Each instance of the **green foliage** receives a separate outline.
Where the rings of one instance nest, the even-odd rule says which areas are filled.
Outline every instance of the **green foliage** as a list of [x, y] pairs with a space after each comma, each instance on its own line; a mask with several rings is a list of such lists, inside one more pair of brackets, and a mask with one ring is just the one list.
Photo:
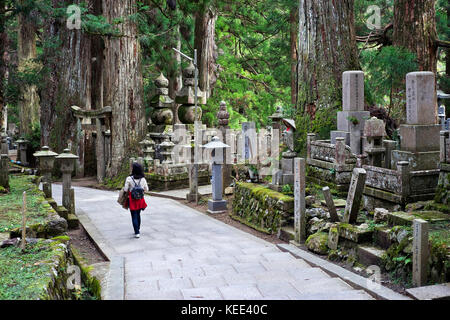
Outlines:
[[361, 60], [365, 73], [365, 85], [369, 93], [370, 91], [369, 101], [375, 104], [382, 106], [389, 105], [390, 115], [397, 119], [403, 116], [406, 103], [405, 90], [405, 86], [404, 81], [407, 73], [417, 70], [418, 66], [416, 60], [416, 56], [406, 49], [392, 46], [388, 46], [378, 50], [366, 50], [361, 52]]
[[305, 115], [297, 115], [295, 120], [297, 129], [295, 133], [296, 144], [295, 148], [298, 153], [302, 156], [306, 154], [307, 138], [307, 133], [314, 133], [318, 134], [318, 139], [329, 139], [331, 130], [336, 130], [337, 122], [337, 115], [338, 107], [322, 109], [317, 110], [316, 114], [314, 119], [311, 119], [311, 116], [307, 114]]
[[291, 185], [289, 184], [285, 184], [287, 185], [283, 185], [282, 189], [282, 193], [286, 195], [292, 195], [294, 191]]

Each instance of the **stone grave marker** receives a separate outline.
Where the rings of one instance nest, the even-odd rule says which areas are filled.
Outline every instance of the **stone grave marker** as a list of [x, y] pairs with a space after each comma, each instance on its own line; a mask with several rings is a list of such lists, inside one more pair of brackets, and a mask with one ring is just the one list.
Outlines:
[[306, 205], [305, 200], [306, 178], [306, 163], [305, 159], [301, 158], [295, 158], [294, 162], [294, 221], [295, 241], [298, 243], [303, 243], [306, 239]]
[[327, 246], [332, 250], [337, 250], [338, 246], [339, 238], [339, 233], [337, 227], [331, 227], [329, 231]]
[[365, 184], [366, 178], [366, 171], [361, 168], [356, 168], [353, 170], [351, 182], [348, 194], [347, 201], [344, 213], [344, 221], [347, 223], [355, 223], [358, 215], [360, 206]]
[[330, 214], [331, 221], [334, 222], [339, 222], [339, 218], [337, 214], [336, 208], [334, 202], [332, 198], [331, 192], [329, 187], [325, 187], [322, 189], [326, 203], [327, 206]]
[[427, 282], [427, 271], [428, 267], [429, 247], [428, 235], [429, 225], [427, 221], [420, 219], [415, 219], [413, 222], [413, 285], [416, 287], [424, 286]]

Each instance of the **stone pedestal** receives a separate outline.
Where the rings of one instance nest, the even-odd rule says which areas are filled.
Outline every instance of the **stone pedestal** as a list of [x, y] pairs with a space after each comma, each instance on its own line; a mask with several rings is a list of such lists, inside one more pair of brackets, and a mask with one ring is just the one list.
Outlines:
[[374, 117], [369, 120], [365, 122], [364, 133], [365, 142], [364, 147], [364, 153], [367, 154], [368, 158], [367, 160], [369, 165], [378, 167], [382, 167], [383, 158], [385, 154], [386, 150], [383, 144], [383, 138], [386, 134], [385, 133], [385, 125], [383, 121]]
[[439, 139], [441, 127], [438, 123], [433, 125], [400, 125], [401, 146], [401, 150], [405, 151], [414, 152], [420, 152], [439, 151]]
[[0, 186], [7, 190], [9, 190], [9, 159], [8, 155], [4, 154], [0, 155]]
[[283, 152], [282, 165], [281, 163], [282, 169], [282, 179], [281, 184], [284, 185], [288, 184], [293, 185], [294, 183], [294, 158], [296, 157], [296, 153], [286, 152], [284, 154]]
[[48, 146], [43, 146], [39, 152], [34, 153], [34, 156], [39, 159], [39, 165], [40, 171], [43, 176], [42, 182], [43, 184], [43, 190], [47, 199], [52, 197], [52, 184], [51, 173], [53, 169], [55, 157], [59, 154], [51, 151]]
[[71, 214], [75, 213], [74, 202], [71, 195], [72, 193], [71, 183], [71, 179], [72, 173], [75, 167], [75, 161], [78, 157], [70, 153], [70, 149], [65, 149], [62, 154], [61, 154], [55, 158], [60, 161], [61, 165], [61, 169], [63, 176], [63, 183], [62, 204]]
[[207, 212], [213, 214], [222, 213], [227, 210], [227, 201], [222, 199], [223, 193], [223, 182], [222, 178], [223, 152], [219, 152], [224, 150], [224, 148], [228, 148], [229, 146], [220, 142], [219, 137], [213, 137], [212, 141], [204, 146], [204, 148], [209, 149], [213, 149], [212, 155], [213, 159], [212, 168], [212, 177], [211, 181], [212, 185], [212, 199], [208, 201], [208, 208]]
[[22, 138], [15, 142], [18, 144], [18, 150], [19, 154], [18, 157], [20, 161], [23, 166], [28, 166], [27, 155], [27, 151], [28, 141], [23, 138]]

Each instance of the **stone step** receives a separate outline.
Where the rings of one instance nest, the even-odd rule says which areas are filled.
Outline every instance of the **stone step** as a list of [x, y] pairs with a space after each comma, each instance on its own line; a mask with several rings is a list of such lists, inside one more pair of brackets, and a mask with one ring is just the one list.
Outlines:
[[66, 218], [68, 224], [68, 228], [72, 230], [73, 229], [78, 229], [79, 227], [79, 221], [78, 217], [74, 214], [68, 214], [67, 220]]
[[361, 243], [372, 240], [373, 233], [374, 232], [366, 229], [361, 229], [356, 226], [350, 224], [344, 223], [339, 223], [338, 226], [338, 230], [339, 236], [343, 238], [357, 243]]
[[[334, 204], [336, 208], [345, 208], [346, 204], [346, 200], [342, 199], [333, 199]], [[327, 205], [325, 200], [321, 200], [321, 205], [326, 207]]]
[[296, 296], [296, 300], [374, 300], [374, 298], [362, 290], [351, 290], [336, 292], [325, 292], [309, 294], [303, 294], [297, 297]]
[[326, 279], [330, 278], [330, 276], [322, 270], [320, 268], [314, 267], [316, 268], [299, 269], [293, 270], [289, 270], [288, 273], [297, 281], [313, 280], [315, 281], [318, 279]]
[[408, 226], [412, 226], [413, 220], [416, 219], [422, 219], [431, 223], [436, 222], [446, 221], [450, 221], [450, 215], [442, 213], [438, 211], [427, 211], [405, 212], [400, 211], [398, 212], [392, 212], [388, 213], [387, 218], [388, 223], [390, 226], [401, 225]]
[[312, 267], [308, 263], [301, 259], [293, 259], [295, 260], [277, 261], [265, 261], [259, 262], [268, 270], [291, 270], [305, 268], [310, 268]]
[[374, 238], [376, 245], [382, 248], [383, 249], [387, 249], [394, 243], [390, 240], [389, 235], [390, 228], [381, 228], [374, 231]]
[[278, 237], [280, 239], [288, 242], [295, 239], [295, 236], [294, 227], [289, 225], [290, 226], [285, 226], [280, 229]]
[[445, 284], [440, 284], [428, 286], [413, 288], [405, 290], [412, 296], [416, 299], [421, 300], [450, 300], [450, 283], [443, 283]]
[[380, 248], [372, 246], [367, 246], [359, 245], [357, 248], [358, 263], [359, 262], [364, 265], [368, 266], [375, 265], [380, 266], [382, 262], [382, 256], [386, 251]]
[[309, 281], [296, 281], [292, 283], [295, 288], [302, 294], [325, 293], [340, 292], [354, 289], [342, 280], [338, 278], [325, 278], [321, 279]]

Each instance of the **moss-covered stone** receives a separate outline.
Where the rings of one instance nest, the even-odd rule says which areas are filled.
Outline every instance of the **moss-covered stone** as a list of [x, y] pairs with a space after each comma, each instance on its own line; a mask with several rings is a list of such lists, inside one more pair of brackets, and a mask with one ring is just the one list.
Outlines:
[[308, 237], [305, 243], [305, 244], [309, 250], [319, 254], [324, 255], [328, 253], [328, 234], [324, 232], [318, 232]]
[[253, 228], [263, 230], [268, 233], [277, 233], [281, 227], [288, 224], [293, 220], [294, 198], [257, 184], [238, 182], [236, 186], [232, 205], [233, 215], [237, 217]]
[[396, 225], [400, 225], [411, 226], [414, 219], [422, 219], [431, 223], [442, 221], [450, 221], [450, 215], [437, 211], [422, 211], [404, 212], [401, 211], [397, 212], [392, 212], [388, 213], [387, 218], [388, 224], [392, 226]]
[[338, 223], [338, 228], [339, 236], [345, 239], [352, 241], [356, 243], [361, 243], [367, 241], [371, 241], [372, 239], [373, 234], [373, 230], [368, 229], [370, 228], [364, 229], [358, 228], [358, 227], [350, 224], [344, 223]]

